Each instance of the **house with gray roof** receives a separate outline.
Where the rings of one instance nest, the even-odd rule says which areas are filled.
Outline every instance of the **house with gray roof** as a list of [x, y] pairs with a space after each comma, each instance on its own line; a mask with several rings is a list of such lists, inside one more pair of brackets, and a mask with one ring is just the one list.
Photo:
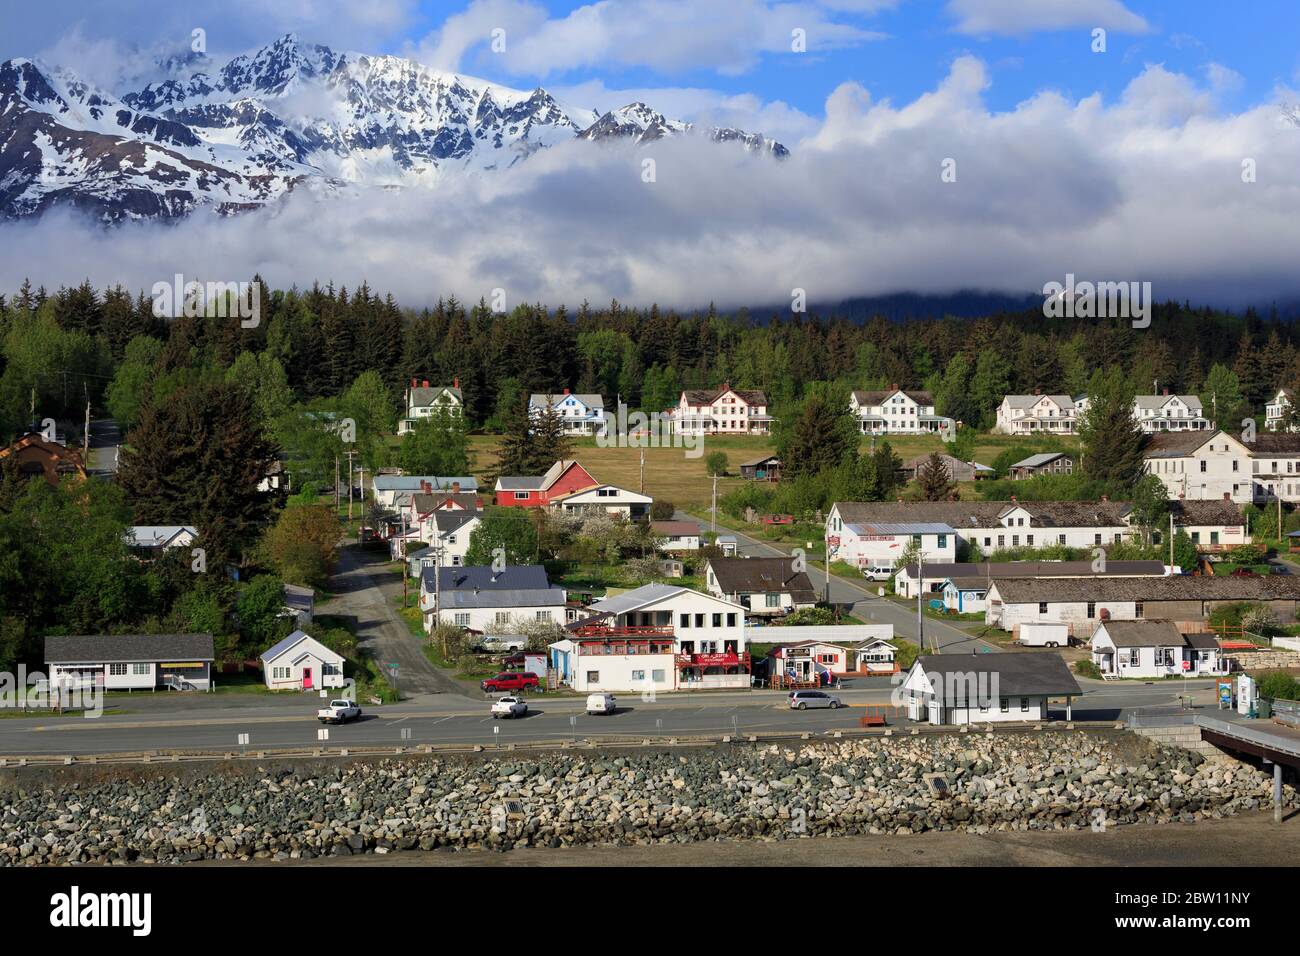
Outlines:
[[44, 659], [51, 686], [68, 688], [94, 686], [104, 690], [212, 690], [212, 668], [215, 658], [212, 634], [71, 635], [49, 636], [45, 638]]
[[420, 606], [426, 632], [431, 632], [436, 623], [450, 624], [477, 633], [503, 633], [513, 626], [542, 621], [564, 626], [567, 618], [567, 590], [550, 583], [544, 568], [539, 565], [508, 565], [498, 570], [491, 566], [423, 567], [420, 576]]
[[1014, 480], [1021, 480], [1045, 474], [1071, 474], [1074, 466], [1074, 457], [1064, 452], [1052, 452], [1032, 455], [1011, 465], [1008, 470], [1008, 477]]
[[459, 385], [458, 378], [453, 380], [453, 386], [431, 386], [429, 380], [418, 380], [413, 378], [409, 387], [406, 391], [406, 412], [404, 418], [399, 422], [398, 433], [403, 434], [413, 429], [416, 423], [440, 412], [457, 417], [463, 415], [464, 405], [464, 397]]
[[797, 610], [813, 608], [819, 598], [806, 570], [794, 570], [794, 562], [789, 557], [759, 558], [722, 557], [709, 559], [705, 567], [705, 582], [707, 590], [715, 596], [739, 604], [746, 609], [746, 618], [765, 618], [780, 617]]
[[1142, 620], [1138, 621], [1106, 621], [1097, 625], [1090, 642], [1092, 659], [1105, 679], [1120, 678], [1156, 678], [1168, 676], [1205, 677], [1230, 673], [1232, 659], [1223, 657], [1217, 636], [1207, 631], [1184, 633], [1171, 621]]
[[603, 397], [595, 393], [573, 393], [567, 387], [560, 393], [531, 393], [529, 400], [529, 415], [534, 421], [549, 411], [559, 418], [563, 434], [571, 436], [593, 436], [603, 434], [606, 426]]
[[169, 549], [179, 547], [189, 547], [198, 537], [198, 531], [194, 526], [178, 525], [166, 525], [164, 526], [134, 526], [127, 529], [125, 539], [128, 546], [139, 555], [149, 557], [156, 556]]
[[1049, 700], [1061, 699], [1064, 718], [1070, 719], [1072, 698], [1082, 695], [1082, 690], [1060, 654], [1051, 651], [928, 655], [918, 657], [901, 684], [908, 719], [938, 725], [978, 725], [1009, 722], [1038, 722], [1050, 719]]
[[952, 419], [935, 413], [935, 399], [929, 391], [900, 388], [898, 384], [892, 384], [887, 389], [873, 390], [854, 390], [850, 393], [849, 408], [862, 434], [882, 435], [893, 434], [923, 434], [951, 430], [955, 424]]
[[1074, 398], [1068, 395], [1021, 394], [1017, 395], [1006, 395], [996, 411], [995, 432], [1012, 435], [1058, 434], [1075, 434], [1081, 415]]
[[344, 673], [345, 659], [302, 630], [295, 631], [271, 647], [260, 656], [266, 687], [273, 690], [296, 690], [305, 691], [328, 688], [344, 687], [345, 681]]

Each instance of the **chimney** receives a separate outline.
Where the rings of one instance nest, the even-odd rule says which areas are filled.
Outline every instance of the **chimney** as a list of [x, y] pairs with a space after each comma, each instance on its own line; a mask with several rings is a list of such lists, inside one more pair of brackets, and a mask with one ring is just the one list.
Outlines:
[[459, 481], [453, 481], [452, 486], [452, 494], [459, 494], [461, 490], [461, 486]]
[[459, 380], [457, 375], [453, 380], [453, 388], [459, 388]]
[[1109, 502], [1109, 500], [1108, 495], [1104, 494], [1101, 497], [1101, 501], [1104, 503]]
[[430, 386], [429, 380], [423, 380], [422, 383], [422, 387], [427, 388], [431, 387]]
[[1162, 394], [1163, 396], [1167, 396], [1169, 395], [1169, 391], [1168, 387], [1164, 387], [1162, 390]]
[[417, 387], [418, 383], [417, 379], [413, 377], [411, 380], [411, 388], [413, 388]]
[[1223, 494], [1223, 500], [1226, 501], [1231, 501], [1230, 494], [1231, 493], [1225, 492]]
[[1010, 500], [1013, 504], [1018, 502], [1017, 501], [1017, 497], [1015, 495], [1011, 495], [1013, 496], [1010, 496]]
[[567, 396], [568, 395], [570, 394], [570, 389], [566, 386], [563, 390], [563, 394]]

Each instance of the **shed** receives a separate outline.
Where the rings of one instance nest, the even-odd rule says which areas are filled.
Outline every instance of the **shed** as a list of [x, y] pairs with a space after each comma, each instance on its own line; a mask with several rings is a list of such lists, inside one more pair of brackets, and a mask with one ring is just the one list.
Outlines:
[[344, 686], [344, 658], [301, 630], [296, 630], [262, 654], [260, 658], [263, 668], [266, 686], [273, 690], [309, 690]]

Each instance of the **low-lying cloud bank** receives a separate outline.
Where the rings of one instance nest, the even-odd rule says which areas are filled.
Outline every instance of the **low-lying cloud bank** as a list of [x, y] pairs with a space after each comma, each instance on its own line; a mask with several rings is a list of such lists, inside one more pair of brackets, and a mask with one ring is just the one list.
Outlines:
[[[395, 192], [359, 189], [323, 201], [303, 191], [273, 209], [222, 221], [203, 213], [175, 226], [133, 225], [106, 230], [65, 213], [0, 227], [0, 289], [13, 290], [27, 276], [50, 287], [83, 279], [146, 289], [178, 272], [192, 279], [238, 279], [259, 271], [274, 286], [367, 282], [416, 306], [450, 293], [471, 301], [503, 288], [508, 308], [522, 301], [659, 303], [684, 307], [789, 302], [796, 287], [818, 302], [905, 290], [934, 294], [972, 287], [1023, 293], [1073, 273], [1082, 280], [1152, 281], [1154, 296], [1232, 304], [1294, 298], [1300, 290], [1294, 251], [1300, 247], [1300, 131], [1271, 104], [1230, 116], [1216, 110], [1212, 92], [1158, 66], [1147, 67], [1114, 105], [1093, 97], [1075, 103], [1046, 91], [1007, 113], [989, 113], [980, 98], [988, 77], [980, 61], [962, 57], [937, 89], [902, 107], [875, 101], [857, 84], [841, 85], [828, 100], [825, 121], [781, 163], [693, 139], [666, 141], [636, 150], [574, 143], [539, 153], [513, 169], [471, 177], [447, 177], [436, 189]], [[645, 160], [654, 160], [653, 182], [646, 182]]]

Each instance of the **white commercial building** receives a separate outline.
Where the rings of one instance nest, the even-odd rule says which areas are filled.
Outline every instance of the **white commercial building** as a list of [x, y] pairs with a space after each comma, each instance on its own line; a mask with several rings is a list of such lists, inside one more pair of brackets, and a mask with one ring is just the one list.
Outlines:
[[1161, 434], [1152, 436], [1144, 450], [1145, 470], [1161, 479], [1171, 497], [1182, 497], [1190, 501], [1226, 499], [1238, 503], [1261, 503], [1278, 499], [1288, 502], [1300, 502], [1300, 433], [1259, 433], [1249, 442], [1221, 431]]
[[985, 654], [924, 655], [917, 658], [901, 683], [905, 709], [910, 720], [939, 725], [978, 725], [1003, 722], [1036, 722], [1049, 719], [1049, 699], [1064, 698], [1065, 717], [1071, 717], [1071, 699], [1082, 694], [1081, 689], [1062, 658], [1054, 652], [1006, 652]]
[[213, 637], [209, 634], [160, 634], [156, 635], [62, 635], [46, 637], [44, 658], [50, 687], [56, 689], [97, 688], [101, 691], [175, 689], [210, 690], [212, 682], [212, 666], [215, 660]]
[[425, 631], [432, 632], [436, 621], [479, 633], [493, 632], [506, 633], [511, 627], [541, 622], [563, 626], [566, 620], [567, 591], [550, 583], [542, 566], [512, 565], [499, 570], [490, 566], [426, 567], [421, 570], [419, 602]]
[[589, 616], [568, 626], [568, 638], [550, 645], [551, 664], [560, 682], [577, 691], [593, 690], [634, 691], [717, 688], [747, 688], [750, 684], [750, 660], [746, 649], [744, 607], [688, 588], [652, 583], [596, 602], [588, 609]]

